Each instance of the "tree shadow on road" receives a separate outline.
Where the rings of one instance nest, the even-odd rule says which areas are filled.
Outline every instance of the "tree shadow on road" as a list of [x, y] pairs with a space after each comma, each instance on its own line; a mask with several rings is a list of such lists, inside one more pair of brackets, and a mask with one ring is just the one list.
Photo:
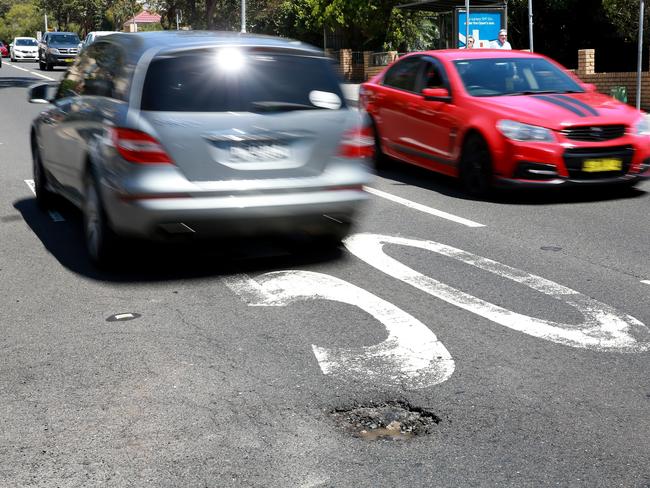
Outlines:
[[26, 88], [40, 82], [45, 82], [46, 80], [40, 78], [32, 77], [0, 77], [0, 88]]
[[340, 248], [315, 246], [312, 240], [298, 236], [289, 238], [263, 237], [170, 243], [131, 240], [125, 241], [115, 265], [106, 270], [98, 269], [90, 260], [85, 249], [81, 212], [70, 204], [58, 198], [54, 210], [66, 220], [57, 222], [46, 212], [39, 209], [34, 198], [18, 200], [13, 206], [21, 213], [24, 220], [48, 251], [64, 266], [73, 272], [95, 280], [111, 282], [160, 282], [178, 280], [197, 279], [241, 273], [262, 273], [275, 270], [298, 269], [325, 262], [341, 259], [344, 254]]

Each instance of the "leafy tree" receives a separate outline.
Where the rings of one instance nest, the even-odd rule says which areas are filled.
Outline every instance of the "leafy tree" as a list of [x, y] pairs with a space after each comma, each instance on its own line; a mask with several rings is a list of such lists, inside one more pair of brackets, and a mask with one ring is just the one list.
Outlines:
[[19, 3], [11, 7], [0, 22], [0, 38], [6, 39], [9, 43], [14, 37], [21, 36], [35, 37], [37, 31], [42, 30], [42, 18], [36, 6], [31, 3]]

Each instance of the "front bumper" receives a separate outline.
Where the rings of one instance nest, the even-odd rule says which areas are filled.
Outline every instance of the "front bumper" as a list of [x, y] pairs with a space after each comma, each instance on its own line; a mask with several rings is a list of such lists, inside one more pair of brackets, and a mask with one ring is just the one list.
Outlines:
[[[493, 162], [495, 186], [502, 187], [534, 187], [587, 186], [631, 183], [646, 178], [650, 178], [650, 138], [627, 135], [616, 140], [594, 143], [576, 143], [572, 142], [552, 143], [526, 143], [507, 140], [500, 154], [496, 154]], [[617, 161], [619, 169], [603, 168], [599, 171], [588, 170], [587, 163], [600, 160]]]
[[46, 63], [53, 65], [70, 65], [75, 59], [77, 55], [76, 53], [72, 54], [59, 54], [57, 55], [48, 53], [46, 56]]
[[22, 52], [14, 51], [14, 59], [19, 60], [37, 60], [38, 58], [38, 54], [36, 51], [32, 52]]

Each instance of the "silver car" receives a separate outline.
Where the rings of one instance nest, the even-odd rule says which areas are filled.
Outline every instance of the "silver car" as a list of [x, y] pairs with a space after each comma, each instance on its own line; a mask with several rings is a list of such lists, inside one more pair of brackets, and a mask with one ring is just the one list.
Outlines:
[[328, 243], [339, 243], [349, 232], [359, 205], [368, 197], [362, 186], [369, 181], [374, 142], [363, 115], [347, 106], [331, 62], [316, 48], [290, 40], [232, 33], [171, 31], [134, 34], [114, 34], [102, 37], [83, 51], [58, 85], [41, 84], [29, 88], [30, 102], [53, 104], [35, 119], [30, 130], [36, 200], [42, 208], [50, 205], [53, 192], [62, 195], [83, 211], [86, 242], [90, 257], [99, 265], [111, 261], [123, 236], [155, 239], [269, 233], [304, 233]]

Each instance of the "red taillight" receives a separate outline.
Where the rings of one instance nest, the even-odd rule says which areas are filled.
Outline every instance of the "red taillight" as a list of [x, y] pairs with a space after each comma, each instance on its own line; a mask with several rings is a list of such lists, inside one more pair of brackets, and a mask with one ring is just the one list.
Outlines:
[[369, 125], [364, 127], [357, 127], [347, 131], [343, 134], [339, 149], [339, 156], [350, 158], [372, 158], [374, 154], [374, 136], [372, 128]]
[[111, 128], [111, 133], [113, 144], [121, 156], [129, 162], [145, 164], [150, 163], [172, 163], [171, 159], [157, 140], [151, 136], [143, 132], [137, 130], [121, 128]]

